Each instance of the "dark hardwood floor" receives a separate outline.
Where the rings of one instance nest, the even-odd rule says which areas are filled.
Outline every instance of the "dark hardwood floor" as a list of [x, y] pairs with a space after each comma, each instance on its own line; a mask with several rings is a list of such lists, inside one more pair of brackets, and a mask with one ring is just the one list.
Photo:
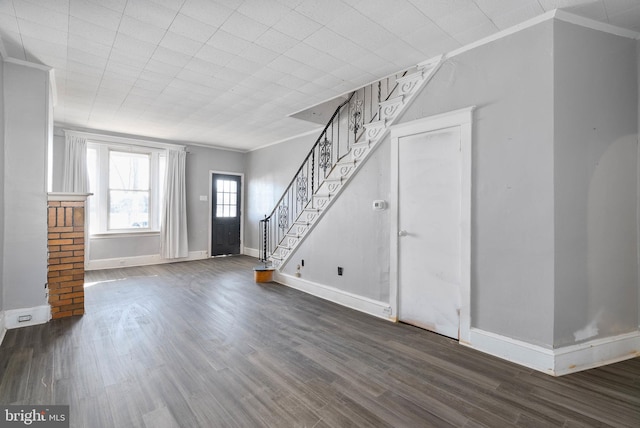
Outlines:
[[0, 404], [70, 404], [71, 427], [333, 427], [526, 426], [531, 427], [640, 426], [640, 358], [559, 378], [554, 378], [469, 349], [447, 338], [406, 325], [389, 323], [276, 284], [255, 284], [253, 278], [254, 259], [243, 256], [157, 266], [88, 272], [86, 279], [86, 315], [8, 331], [0, 349]]

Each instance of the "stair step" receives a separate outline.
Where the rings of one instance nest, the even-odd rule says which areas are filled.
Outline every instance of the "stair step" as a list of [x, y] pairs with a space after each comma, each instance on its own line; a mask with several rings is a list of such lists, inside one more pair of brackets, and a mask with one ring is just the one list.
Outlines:
[[417, 71], [413, 73], [409, 74], [397, 79], [399, 93], [402, 95], [407, 95], [413, 93], [420, 84], [424, 78], [425, 72], [428, 70], [422, 68]]
[[364, 132], [366, 140], [370, 142], [375, 141], [383, 135], [387, 125], [387, 119], [383, 119], [381, 120], [375, 121], [364, 125], [365, 130]]
[[404, 103], [404, 95], [399, 96], [380, 103], [380, 110], [382, 119], [391, 119], [396, 116], [396, 114], [400, 111], [401, 107]]
[[366, 153], [370, 150], [371, 144], [371, 140], [366, 140], [366, 141], [355, 144], [351, 146], [351, 156], [354, 161], [359, 161], [366, 157]]

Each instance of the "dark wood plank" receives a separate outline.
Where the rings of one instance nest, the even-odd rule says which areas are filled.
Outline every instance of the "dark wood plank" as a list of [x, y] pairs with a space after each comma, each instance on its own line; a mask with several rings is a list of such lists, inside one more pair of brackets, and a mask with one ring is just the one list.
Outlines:
[[8, 331], [0, 349], [0, 402], [22, 404], [70, 404], [72, 427], [305, 427], [398, 427], [437, 426], [486, 427], [521, 426], [593, 427], [597, 426], [640, 427], [640, 358], [559, 378], [554, 378], [467, 348], [447, 338], [413, 327], [377, 319], [274, 283], [256, 284], [253, 280], [254, 259], [242, 256], [182, 263], [86, 272], [85, 316]]

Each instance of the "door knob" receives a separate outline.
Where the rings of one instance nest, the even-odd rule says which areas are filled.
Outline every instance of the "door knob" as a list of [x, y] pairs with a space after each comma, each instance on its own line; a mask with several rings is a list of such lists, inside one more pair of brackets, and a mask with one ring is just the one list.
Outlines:
[[398, 236], [401, 237], [403, 237], [408, 235], [408, 232], [405, 230], [401, 230], [398, 232]]

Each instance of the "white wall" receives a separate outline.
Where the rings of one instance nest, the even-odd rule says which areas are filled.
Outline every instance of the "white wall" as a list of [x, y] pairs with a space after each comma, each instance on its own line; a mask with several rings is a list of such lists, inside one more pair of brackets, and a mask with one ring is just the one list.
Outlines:
[[555, 244], [555, 282], [554, 347], [568, 346], [585, 340], [619, 335], [637, 330], [638, 323], [637, 174], [638, 91], [637, 86], [636, 41], [558, 21], [554, 25], [554, 71], [555, 77], [554, 110]]
[[46, 217], [46, 150], [48, 126], [48, 103], [49, 97], [48, 72], [36, 68], [5, 62], [4, 67], [5, 132], [4, 187], [4, 268], [3, 276], [4, 298], [3, 304], [5, 310], [35, 307], [47, 304], [44, 286], [47, 280]]

